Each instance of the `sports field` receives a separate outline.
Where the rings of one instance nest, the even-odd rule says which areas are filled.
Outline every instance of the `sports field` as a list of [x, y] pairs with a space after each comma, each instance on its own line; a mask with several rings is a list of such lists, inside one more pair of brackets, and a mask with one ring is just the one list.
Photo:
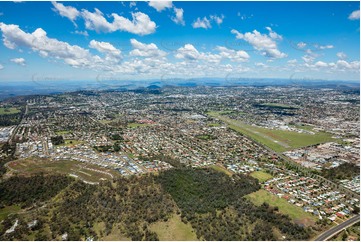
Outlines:
[[278, 130], [274, 130], [261, 127], [257, 126], [248, 125], [241, 121], [228, 118], [219, 114], [219, 112], [208, 112], [208, 116], [209, 115], [222, 121], [226, 123], [232, 129], [243, 134], [268, 147], [277, 152], [282, 152], [293, 149], [326, 142], [335, 141], [335, 139], [333, 139], [331, 134], [324, 132], [315, 132], [315, 134], [301, 133], [290, 131]]

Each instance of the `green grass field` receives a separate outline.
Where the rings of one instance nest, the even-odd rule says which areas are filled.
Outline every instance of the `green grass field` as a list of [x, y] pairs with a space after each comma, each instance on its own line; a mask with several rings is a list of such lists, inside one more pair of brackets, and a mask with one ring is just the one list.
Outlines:
[[233, 173], [225, 168], [218, 165], [213, 165], [209, 167], [217, 171], [222, 172], [229, 176], [232, 176]]
[[[105, 230], [105, 223], [103, 222], [97, 222], [99, 223], [94, 223], [93, 228], [96, 233], [101, 241], [130, 241], [131, 239], [127, 237], [122, 233], [118, 227], [118, 224], [114, 224], [112, 229], [110, 233], [107, 235], [106, 236], [104, 232]], [[103, 237], [100, 236], [100, 235], [102, 231]]]
[[208, 112], [209, 115], [219, 119], [228, 124], [229, 128], [241, 133], [263, 144], [268, 147], [277, 152], [281, 152], [311, 145], [333, 141], [337, 140], [333, 139], [331, 134], [324, 132], [318, 132], [313, 135], [311, 134], [280, 130], [273, 130], [251, 125], [246, 124], [241, 121], [228, 118], [219, 114], [219, 112]]
[[218, 123], [208, 123], [210, 124], [206, 124], [210, 127], [219, 127], [222, 125]]
[[63, 135], [72, 133], [70, 132], [72, 131], [65, 130], [62, 130], [54, 132], [58, 135]]
[[150, 230], [154, 232], [158, 235], [160, 241], [194, 241], [198, 240], [197, 237], [190, 224], [184, 224], [181, 220], [181, 218], [177, 215], [173, 215], [167, 222], [161, 221], [154, 223], [150, 226]]
[[261, 106], [270, 107], [282, 108], [289, 109], [293, 109], [297, 107], [290, 106], [285, 104], [275, 103], [263, 103], [265, 104], [261, 104]]
[[313, 129], [314, 127], [310, 125], [290, 125], [288, 126], [293, 127], [298, 129], [302, 129], [308, 131], [312, 131], [313, 133]]
[[150, 126], [150, 124], [146, 124], [134, 123], [128, 123], [127, 127], [131, 128], [135, 128], [142, 127]]
[[71, 139], [67, 139], [63, 141], [65, 142], [64, 144], [56, 145], [56, 147], [63, 146], [71, 146], [84, 143], [85, 142], [77, 140]]
[[20, 112], [20, 110], [16, 108], [0, 108], [0, 115], [15, 114]]
[[[112, 180], [111, 176], [109, 174], [105, 174], [98, 171], [101, 171], [109, 173], [113, 175], [113, 178], [119, 174], [116, 171], [108, 169], [103, 168], [95, 165], [89, 164], [85, 164], [78, 161], [63, 160], [57, 161], [52, 161], [45, 159], [38, 159], [34, 160], [30, 158], [26, 159], [13, 161], [8, 163], [8, 167], [16, 173], [18, 174], [29, 175], [38, 173], [42, 172], [47, 173], [58, 173], [62, 174], [71, 175], [80, 179], [87, 182], [98, 182], [103, 179]], [[99, 170], [95, 172], [94, 170]]]
[[291, 204], [286, 201], [285, 199], [277, 197], [276, 195], [271, 194], [265, 190], [261, 189], [256, 192], [249, 194], [245, 196], [247, 198], [253, 203], [257, 206], [259, 206], [265, 202], [272, 206], [276, 206], [280, 209], [279, 210], [281, 213], [289, 215], [290, 218], [297, 222], [309, 225], [315, 222], [318, 219], [313, 215], [311, 214], [306, 212], [301, 208]]
[[273, 176], [265, 172], [261, 171], [257, 171], [253, 172], [249, 175], [257, 179], [262, 183], [272, 178], [273, 178]]
[[5, 206], [4, 208], [0, 209], [0, 222], [8, 216], [8, 215], [12, 213], [16, 213], [20, 211], [21, 210], [20, 206], [14, 205], [10, 206]]

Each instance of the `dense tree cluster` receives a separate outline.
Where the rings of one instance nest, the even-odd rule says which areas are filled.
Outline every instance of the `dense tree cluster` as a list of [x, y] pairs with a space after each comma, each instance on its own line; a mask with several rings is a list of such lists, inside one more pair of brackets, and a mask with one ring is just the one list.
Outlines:
[[55, 137], [51, 137], [51, 141], [53, 145], [57, 145], [64, 144], [65, 142], [63, 138], [63, 136], [53, 136]]
[[350, 163], [344, 163], [339, 166], [331, 169], [324, 169], [322, 172], [322, 176], [330, 180], [337, 181], [337, 180], [350, 179], [358, 175], [360, 175], [360, 168], [354, 164]]
[[24, 113], [22, 109], [20, 113], [8, 114], [1, 115], [0, 113], [0, 126], [5, 126], [18, 125], [20, 122]]
[[172, 157], [167, 156], [160, 154], [162, 155], [154, 155], [147, 157], [140, 156], [139, 159], [147, 161], [152, 160], [159, 160], [167, 163], [174, 167], [185, 167], [185, 164], [181, 163], [179, 160], [171, 158]]
[[183, 222], [190, 222], [192, 226], [195, 230], [198, 238], [208, 240], [278, 240], [273, 231], [274, 228], [291, 240], [305, 240], [309, 238], [309, 231], [291, 222], [289, 217], [278, 213], [278, 208], [271, 207], [267, 204], [257, 207], [242, 196], [258, 190], [260, 187], [258, 183], [254, 178], [242, 175], [230, 177], [222, 173], [209, 169], [178, 168], [162, 172], [158, 179], [165, 188], [166, 191], [170, 193], [180, 209]]
[[95, 236], [91, 227], [94, 223], [105, 222], [105, 228], [104, 235], [109, 234], [113, 227], [120, 224], [121, 230], [124, 234], [134, 240], [153, 240], [157, 239], [157, 235], [148, 230], [148, 225], [159, 220], [167, 220], [174, 211], [175, 205], [170, 196], [164, 193], [160, 185], [156, 183], [153, 175], [147, 175], [140, 177], [120, 178], [113, 183], [105, 182], [98, 186], [87, 185], [81, 182], [74, 183], [64, 192], [64, 199], [54, 211], [51, 218], [51, 222], [50, 226], [54, 236], [69, 231], [73, 231], [70, 239], [77, 240], [82, 237]]
[[209, 168], [205, 169], [182, 168], [178, 169], [173, 169], [161, 173], [158, 180], [164, 186], [166, 191], [171, 194], [174, 199], [181, 210], [185, 212], [186, 216], [191, 216], [195, 213], [204, 213], [211, 212], [217, 209], [223, 209], [236, 200], [237, 198], [258, 190], [261, 187], [256, 179], [242, 175], [231, 178], [223, 173], [215, 171]]
[[[38, 202], [49, 201], [45, 207], [30, 210], [33, 214], [27, 217], [22, 214], [8, 216], [1, 224], [0, 228], [3, 233], [0, 240], [27, 240], [30, 233], [37, 240], [59, 240], [63, 234], [68, 234], [68, 240], [83, 240], [90, 237], [96, 240], [104, 237], [111, 233], [113, 229], [119, 230], [125, 236], [133, 240], [159, 240], [158, 235], [149, 229], [150, 224], [160, 221], [166, 221], [175, 213], [179, 214], [183, 222], [191, 224], [199, 239], [212, 240], [275, 240], [280, 239], [280, 234], [285, 236], [289, 240], [308, 240], [310, 231], [291, 222], [290, 217], [279, 214], [278, 209], [267, 204], [257, 207], [243, 196], [260, 189], [257, 179], [242, 175], [228, 176], [212, 169], [188, 168], [181, 165], [177, 168], [163, 171], [158, 175], [148, 174], [140, 176], [123, 177], [117, 178], [111, 182], [106, 180], [98, 185], [91, 185], [68, 177], [56, 175], [36, 175], [32, 177], [12, 177], [0, 183], [0, 195], [5, 205], [18, 204], [28, 206]], [[14, 223], [17, 218], [20, 222], [14, 233], [4, 234]], [[34, 227], [30, 228], [26, 225], [35, 219], [40, 222]], [[103, 224], [100, 230], [95, 228], [99, 228], [99, 224]]]
[[73, 180], [72, 178], [66, 176], [60, 175], [49, 175], [47, 176], [40, 174], [30, 177], [14, 176], [1, 182], [0, 185], [0, 192], [1, 202], [5, 205], [9, 205], [20, 204], [24, 207], [28, 207], [34, 203], [43, 202], [49, 199], [54, 196], [60, 191], [69, 185]]
[[117, 134], [113, 134], [109, 137], [113, 140], [123, 141], [123, 136], [121, 134], [115, 133]]
[[0, 179], [4, 173], [5, 174], [7, 170], [6, 171], [5, 164], [8, 162], [15, 159], [14, 156], [15, 151], [16, 147], [16, 145], [14, 144], [10, 145], [7, 141], [7, 143], [4, 143], [0, 148], [0, 154], [3, 154], [3, 157], [0, 158]]
[[98, 152], [116, 152], [120, 151], [121, 147], [120, 146], [120, 141], [116, 141], [113, 145], [107, 145], [93, 146], [93, 149], [97, 151]]

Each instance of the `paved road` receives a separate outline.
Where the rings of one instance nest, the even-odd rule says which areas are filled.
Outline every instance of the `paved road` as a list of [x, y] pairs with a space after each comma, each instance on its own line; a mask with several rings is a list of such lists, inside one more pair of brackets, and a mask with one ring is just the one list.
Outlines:
[[319, 236], [314, 240], [317, 241], [324, 241], [331, 238], [333, 236], [340, 232], [344, 229], [360, 221], [360, 215], [357, 215], [338, 225], [330, 229]]

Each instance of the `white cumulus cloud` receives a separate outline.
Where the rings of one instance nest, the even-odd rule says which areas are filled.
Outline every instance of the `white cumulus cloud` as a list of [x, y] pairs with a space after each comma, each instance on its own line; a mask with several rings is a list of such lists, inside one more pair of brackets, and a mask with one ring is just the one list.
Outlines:
[[346, 59], [347, 57], [347, 55], [343, 52], [339, 52], [335, 55], [340, 59]]
[[299, 42], [298, 44], [297, 42], [297, 47], [301, 49], [307, 46], [307, 44], [303, 42]]
[[103, 69], [119, 62], [119, 58], [115, 59], [108, 56], [102, 58], [97, 55], [92, 55], [88, 50], [76, 45], [71, 45], [68, 43], [53, 38], [49, 38], [44, 30], [40, 28], [36, 29], [33, 33], [27, 33], [20, 29], [18, 25], [0, 23], [0, 29], [2, 32], [4, 45], [9, 49], [24, 48], [28, 48], [37, 53], [42, 57], [47, 58], [52, 58], [56, 60], [63, 60], [67, 64], [73, 67], [79, 68], [80, 67], [95, 69]]
[[19, 65], [24, 66], [26, 65], [26, 62], [24, 58], [14, 58], [9, 60], [14, 63]]
[[283, 38], [283, 37], [272, 30], [271, 27], [266, 27], [266, 28], [269, 32], [269, 36], [273, 39], [277, 39], [282, 40]]
[[215, 48], [219, 51], [219, 55], [223, 57], [224, 58], [230, 59], [231, 61], [238, 62], [243, 62], [247, 61], [250, 57], [247, 52], [246, 52], [242, 50], [237, 51], [235, 50], [229, 49], [225, 47], [221, 46], [217, 46], [217, 48]]
[[319, 45], [321, 46], [316, 45], [315, 47], [321, 49], [322, 50], [327, 49], [331, 49], [335, 47], [332, 45]]
[[[238, 31], [232, 28], [231, 33], [235, 34], [237, 39], [242, 39], [244, 40], [253, 46], [253, 48], [261, 52], [262, 55], [272, 58], [284, 58], [288, 55], [284, 53], [279, 50], [278, 49], [277, 44], [275, 41], [275, 39], [271, 37], [271, 34], [274, 38], [276, 36], [275, 35], [279, 36], [278, 34], [272, 31], [272, 34], [270, 31], [270, 35], [262, 34], [256, 30], [252, 32], [248, 32], [243, 34]], [[279, 37], [276, 38], [279, 39]]]
[[82, 35], [86, 37], [90, 36], [89, 35], [87, 31], [82, 31], [74, 30], [76, 31], [72, 32], [73, 34]]
[[349, 20], [356, 20], [360, 19], [360, 10], [356, 10], [352, 12], [348, 17]]
[[167, 8], [171, 8], [173, 6], [172, 1], [149, 1], [148, 5], [154, 8], [159, 12], [160, 12], [166, 9]]
[[200, 56], [200, 54], [196, 48], [191, 44], [185, 44], [184, 47], [182, 47], [178, 49], [176, 54], [175, 57], [181, 59], [195, 60], [199, 58]]
[[64, 6], [63, 4], [55, 2], [52, 2], [53, 6], [54, 6], [53, 10], [63, 17], [65, 17], [72, 21], [75, 25], [75, 20], [80, 14], [80, 13], [76, 8], [69, 6]]
[[101, 42], [93, 40], [92, 40], [89, 45], [89, 47], [97, 50], [98, 51], [102, 53], [110, 54], [114, 56], [119, 56], [121, 55], [121, 51], [113, 46], [113, 45], [107, 42]]
[[319, 61], [315, 63], [315, 66], [318, 67], [327, 67], [328, 65], [328, 64], [322, 61]]
[[224, 17], [225, 18], [223, 14], [219, 16], [217, 15], [210, 15], [208, 19], [206, 16], [202, 18], [198, 17], [192, 24], [193, 28], [202, 28], [207, 29], [212, 28], [212, 26], [211, 22], [215, 22], [219, 27], [223, 22]]
[[193, 28], [202, 28], [207, 29], [212, 27], [209, 20], [208, 21], [207, 17], [203, 17], [202, 19], [198, 17], [197, 20], [192, 23]]
[[153, 43], [149, 44], [145, 44], [140, 42], [135, 39], [131, 39], [130, 41], [133, 48], [134, 48], [130, 53], [131, 56], [150, 57], [162, 57], [166, 56], [167, 53], [163, 51], [158, 49], [157, 45], [156, 45]]
[[223, 23], [224, 16], [223, 14], [220, 16], [214, 15], [210, 15], [210, 19], [216, 22], [218, 26], [219, 25]]
[[170, 19], [177, 24], [183, 25], [184, 26], [185, 24], [185, 20], [184, 22], [183, 16], [184, 12], [182, 8], [178, 8], [174, 7], [173, 9], [175, 14], [175, 16]]
[[156, 23], [151, 20], [148, 15], [141, 12], [132, 13], [132, 21], [124, 17], [114, 13], [111, 14], [114, 20], [110, 23], [104, 16], [102, 12], [98, 9], [95, 9], [95, 12], [90, 12], [87, 10], [82, 10], [82, 16], [85, 21], [85, 26], [87, 29], [94, 30], [97, 32], [102, 32], [106, 33], [118, 31], [124, 31], [140, 35], [147, 35], [155, 32], [156, 28]]

